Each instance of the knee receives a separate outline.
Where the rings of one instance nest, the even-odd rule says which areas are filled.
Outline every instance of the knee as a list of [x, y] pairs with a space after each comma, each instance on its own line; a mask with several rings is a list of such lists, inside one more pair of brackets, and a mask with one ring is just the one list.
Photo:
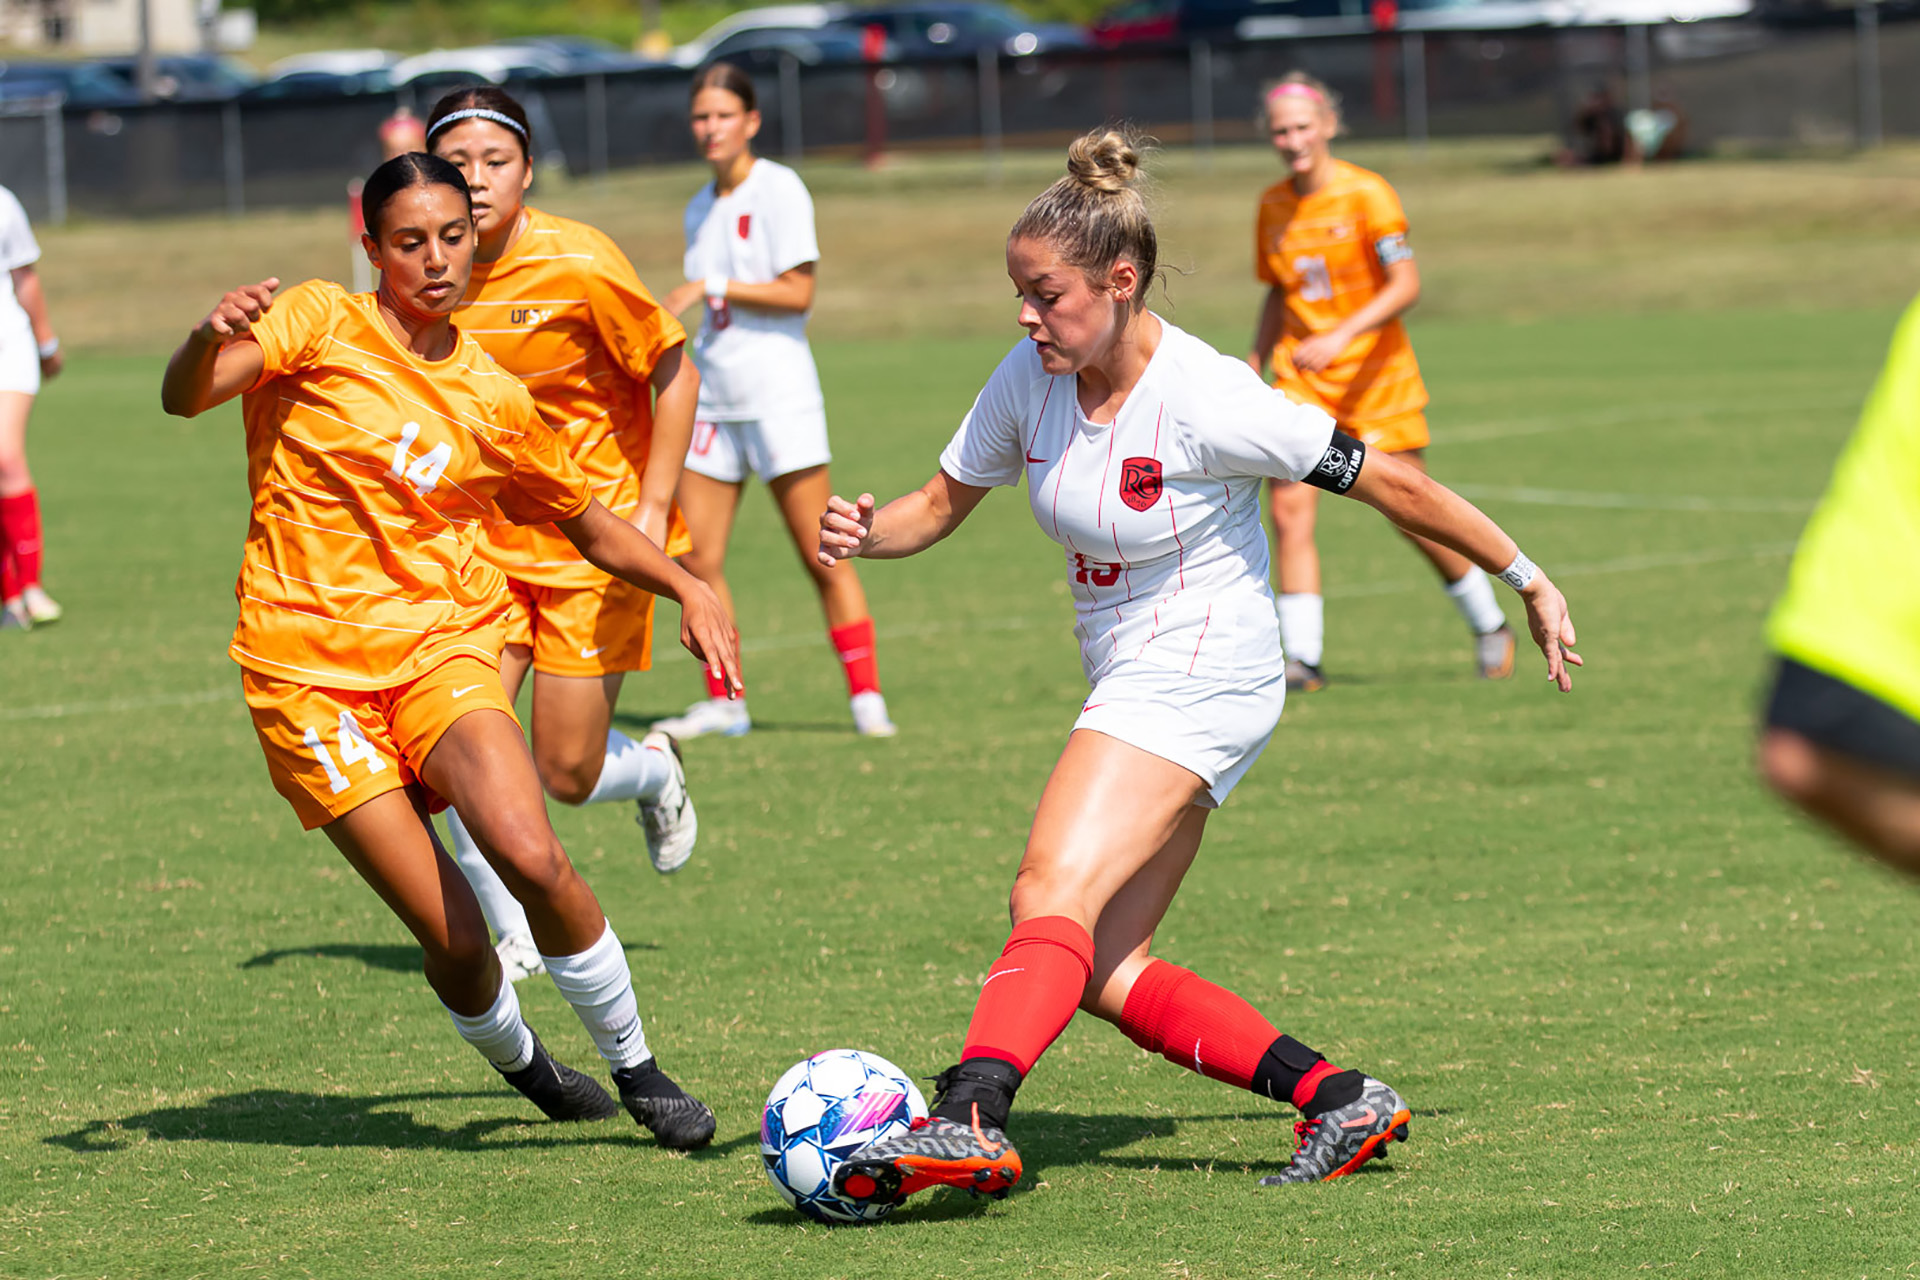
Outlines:
[[724, 551], [718, 548], [711, 548], [697, 541], [695, 547], [677, 558], [681, 566], [701, 581], [710, 583], [722, 577], [724, 566]]
[[1759, 749], [1758, 766], [1761, 776], [1768, 786], [1783, 798], [1805, 807], [1818, 797], [1823, 787], [1823, 774], [1817, 753], [1810, 743], [1798, 734], [1779, 729], [1768, 729], [1762, 737]]
[[9, 496], [23, 492], [32, 487], [32, 479], [24, 452], [0, 448], [0, 495]]
[[1091, 930], [1094, 920], [1085, 909], [1085, 886], [1054, 869], [1036, 866], [1023, 866], [1016, 875], [1009, 899], [1010, 919], [1015, 925], [1044, 916], [1064, 916], [1078, 921]]
[[585, 803], [595, 787], [604, 764], [605, 753], [603, 746], [598, 752], [566, 752], [536, 753], [537, 772], [547, 794], [564, 804], [577, 806]]
[[549, 900], [576, 875], [564, 850], [550, 828], [543, 821], [511, 825], [497, 834], [493, 851], [495, 868], [514, 896], [523, 900]]

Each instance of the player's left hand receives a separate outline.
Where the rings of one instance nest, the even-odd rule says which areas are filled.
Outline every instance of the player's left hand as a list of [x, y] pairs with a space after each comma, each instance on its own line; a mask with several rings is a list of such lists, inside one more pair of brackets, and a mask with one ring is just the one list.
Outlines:
[[1565, 598], [1544, 573], [1539, 573], [1521, 594], [1526, 607], [1529, 632], [1547, 659], [1548, 677], [1563, 692], [1569, 692], [1572, 686], [1570, 666], [1584, 666], [1583, 659], [1571, 648], [1578, 641]]
[[42, 380], [50, 380], [58, 376], [64, 367], [65, 359], [64, 350], [56, 350], [51, 356], [41, 357], [40, 362]]
[[1305, 339], [1291, 352], [1291, 360], [1295, 368], [1303, 372], [1318, 372], [1330, 366], [1351, 343], [1337, 331], [1329, 331]]
[[830, 498], [827, 511], [820, 518], [821, 533], [817, 560], [825, 567], [830, 568], [841, 560], [863, 554], [871, 536], [875, 512], [875, 499], [871, 493], [864, 493], [853, 503], [836, 495]]

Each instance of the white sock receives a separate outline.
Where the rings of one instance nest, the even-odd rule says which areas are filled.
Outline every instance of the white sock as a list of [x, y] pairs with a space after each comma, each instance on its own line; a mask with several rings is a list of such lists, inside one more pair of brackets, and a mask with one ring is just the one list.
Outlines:
[[1476, 635], [1490, 633], [1505, 625], [1505, 619], [1488, 575], [1476, 566], [1459, 580], [1445, 585], [1446, 594], [1451, 598], [1469, 627]]
[[531, 1063], [533, 1052], [533, 1034], [523, 1019], [513, 984], [503, 980], [496, 1000], [486, 1012], [470, 1017], [447, 1009], [460, 1036], [476, 1048], [498, 1069], [504, 1072], [520, 1071]]
[[635, 1066], [651, 1057], [637, 1008], [630, 971], [621, 945], [609, 922], [599, 940], [586, 950], [572, 956], [543, 956], [550, 979], [579, 1017], [604, 1058], [615, 1069]]
[[1283, 648], [1286, 656], [1310, 666], [1318, 667], [1322, 662], [1324, 637], [1324, 613], [1323, 598], [1320, 594], [1298, 593], [1283, 593], [1278, 596], [1278, 616]]
[[480, 850], [456, 812], [449, 808], [445, 814], [449, 831], [452, 856], [476, 894], [487, 922], [499, 939], [518, 934], [530, 935], [530, 925], [523, 907], [512, 894]]
[[615, 800], [650, 799], [655, 798], [671, 776], [672, 765], [665, 752], [646, 747], [617, 730], [609, 730], [607, 737], [606, 753], [601, 771], [591, 792], [582, 803], [589, 804]]

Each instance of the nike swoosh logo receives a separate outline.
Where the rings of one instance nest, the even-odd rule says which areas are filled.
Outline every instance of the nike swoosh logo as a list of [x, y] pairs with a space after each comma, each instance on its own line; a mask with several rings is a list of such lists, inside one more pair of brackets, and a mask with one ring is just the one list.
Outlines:
[[589, 659], [598, 655], [603, 652], [606, 646], [600, 646], [600, 647], [589, 649], [583, 647], [580, 651], [580, 657], [584, 659]]
[[624, 1044], [634, 1033], [638, 1027], [630, 1027], [616, 1038], [616, 1045]]
[[1026, 462], [1031, 465], [1038, 465], [1046, 463], [1048, 459], [1034, 457], [1028, 452], [1025, 456]]
[[1364, 1116], [1342, 1122], [1340, 1128], [1354, 1128], [1367, 1126], [1377, 1122], [1378, 1112], [1370, 1106]]
[[450, 691], [453, 698], [459, 698], [469, 693], [482, 687], [480, 683], [460, 688], [455, 688]]

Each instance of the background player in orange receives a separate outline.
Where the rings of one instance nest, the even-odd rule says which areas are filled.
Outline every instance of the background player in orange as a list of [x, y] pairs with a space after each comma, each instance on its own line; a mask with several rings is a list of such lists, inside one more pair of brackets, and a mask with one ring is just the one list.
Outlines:
[[421, 943], [426, 977], [461, 1033], [518, 1089], [554, 1119], [605, 1118], [618, 1110], [598, 1084], [552, 1060], [522, 1019], [512, 985], [504, 981], [472, 891], [436, 841], [427, 813], [443, 801], [460, 807], [489, 857], [525, 905], [548, 971], [610, 1064], [623, 1104], [667, 1146], [703, 1146], [715, 1132], [712, 1112], [660, 1072], [645, 1041], [624, 953], [598, 902], [553, 835], [532, 761], [497, 674], [506, 594], [500, 571], [472, 553], [480, 527], [496, 506], [517, 522], [556, 522], [575, 546], [609, 573], [681, 601], [683, 644], [723, 673], [737, 674], [737, 640], [715, 596], [603, 505], [521, 384], [448, 320], [467, 288], [475, 241], [467, 184], [449, 163], [416, 152], [383, 164], [364, 185], [368, 257], [380, 273], [377, 293], [349, 295], [335, 285], [309, 281], [274, 300], [275, 280], [229, 292], [171, 358], [161, 396], [168, 412], [190, 417], [241, 394], [254, 507], [238, 585], [240, 615], [231, 647], [274, 783], [308, 828], [320, 827]]
[[[1271, 140], [1289, 175], [1261, 194], [1256, 225], [1255, 275], [1268, 285], [1248, 362], [1259, 372], [1270, 359], [1276, 386], [1303, 403], [1323, 408], [1349, 433], [1377, 451], [1394, 453], [1424, 470], [1427, 394], [1401, 317], [1420, 297], [1419, 273], [1406, 239], [1408, 225], [1396, 193], [1379, 175], [1331, 156], [1330, 144], [1341, 128], [1337, 100], [1324, 84], [1306, 73], [1293, 72], [1270, 91], [1264, 104]], [[1317, 490], [1309, 485], [1276, 480], [1271, 486], [1280, 624], [1290, 690], [1321, 689], [1324, 616], [1320, 564], [1315, 537]], [[1483, 677], [1506, 678], [1513, 672], [1515, 643], [1486, 574], [1461, 555], [1419, 535], [1406, 535], [1434, 567], [1475, 637], [1477, 667]]]
[[[504, 368], [521, 379], [604, 505], [675, 556], [689, 548], [673, 499], [692, 431], [700, 377], [684, 354], [685, 332], [651, 297], [620, 248], [595, 228], [525, 206], [522, 196], [532, 183], [529, 124], [521, 105], [501, 89], [458, 90], [440, 99], [429, 117], [428, 145], [463, 174], [473, 197], [477, 238], [473, 275], [459, 313], [463, 328]], [[653, 598], [587, 562], [555, 526], [495, 522], [482, 530], [478, 552], [506, 572], [513, 603], [501, 666], [508, 699], [516, 699], [530, 666], [533, 672], [531, 739], [534, 761], [548, 794], [567, 804], [635, 800], [654, 867], [665, 874], [683, 866], [693, 849], [698, 829], [675, 742], [663, 731], [635, 740], [611, 727], [624, 673], [650, 667]], [[447, 815], [453, 853], [478, 893], [510, 981], [540, 971], [526, 916], [455, 814]]]

